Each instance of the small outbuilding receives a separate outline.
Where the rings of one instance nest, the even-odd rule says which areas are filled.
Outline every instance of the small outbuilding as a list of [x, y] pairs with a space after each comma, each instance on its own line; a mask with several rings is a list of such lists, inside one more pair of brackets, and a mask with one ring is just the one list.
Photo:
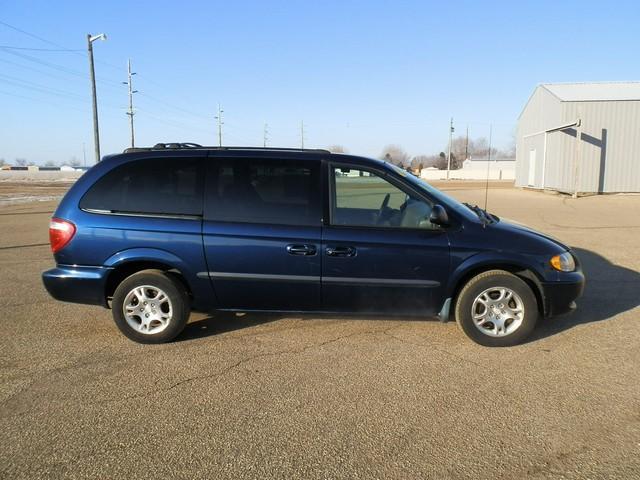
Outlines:
[[640, 82], [609, 82], [596, 83], [541, 84], [533, 92], [519, 117], [517, 133], [516, 168], [516, 186], [553, 190], [574, 194], [640, 192]]

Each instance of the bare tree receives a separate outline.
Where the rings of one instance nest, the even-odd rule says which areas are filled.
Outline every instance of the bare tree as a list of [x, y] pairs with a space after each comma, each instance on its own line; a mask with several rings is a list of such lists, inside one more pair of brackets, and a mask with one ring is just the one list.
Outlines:
[[16, 166], [20, 166], [22, 167], [27, 166], [27, 160], [23, 158], [16, 158], [15, 160], [15, 164]]
[[44, 163], [45, 168], [46, 167], [55, 167], [56, 165], [56, 163], [54, 161], [50, 160]]
[[391, 144], [384, 147], [381, 154], [380, 158], [390, 162], [399, 166], [403, 166], [409, 163], [410, 156], [403, 148], [398, 145]]
[[70, 165], [73, 167], [77, 167], [81, 166], [81, 163], [76, 156], [72, 156], [70, 160]]
[[4, 158], [0, 158], [0, 167], [6, 165], [6, 162]]
[[430, 166], [430, 159], [428, 156], [424, 155], [417, 155], [412, 158], [411, 162], [411, 166], [413, 169], [417, 169], [420, 171], [424, 168], [428, 166]]
[[347, 149], [344, 146], [336, 144], [328, 147], [327, 150], [328, 150], [333, 153], [348, 153]]

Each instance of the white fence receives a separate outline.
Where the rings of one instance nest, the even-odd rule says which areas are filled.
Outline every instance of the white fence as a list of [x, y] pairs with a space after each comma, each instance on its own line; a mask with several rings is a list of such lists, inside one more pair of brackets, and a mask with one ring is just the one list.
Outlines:
[[[488, 178], [492, 180], [515, 180], [515, 160], [498, 160], [494, 161], [474, 160], [464, 160], [462, 169], [450, 170], [449, 179], [480, 180]], [[447, 178], [447, 171], [431, 167], [422, 169], [420, 176], [424, 179], [429, 180], [439, 180]]]

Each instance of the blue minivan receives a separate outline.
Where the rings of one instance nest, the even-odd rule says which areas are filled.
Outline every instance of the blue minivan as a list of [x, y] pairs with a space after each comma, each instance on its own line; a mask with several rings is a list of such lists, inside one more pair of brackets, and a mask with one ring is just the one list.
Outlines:
[[125, 336], [140, 343], [169, 342], [182, 332], [191, 311], [260, 311], [415, 315], [455, 320], [470, 339], [485, 346], [509, 346], [523, 341], [533, 330], [539, 317], [569, 312], [583, 291], [584, 277], [577, 258], [567, 245], [531, 229], [508, 222], [475, 206], [460, 203], [411, 174], [387, 162], [321, 150], [211, 147], [180, 143], [125, 150], [123, 154], [109, 156], [85, 173], [66, 194], [50, 222], [50, 240], [57, 267], [43, 273], [44, 284], [52, 297], [64, 301], [111, 307], [115, 322]]

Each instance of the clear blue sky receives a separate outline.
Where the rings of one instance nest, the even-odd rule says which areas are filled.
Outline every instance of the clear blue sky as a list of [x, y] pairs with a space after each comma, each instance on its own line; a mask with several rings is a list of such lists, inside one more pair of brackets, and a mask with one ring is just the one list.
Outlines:
[[[453, 116], [459, 134], [469, 125], [472, 136], [488, 136], [488, 123], [493, 123], [496, 146], [507, 145], [521, 109], [536, 84], [545, 82], [640, 80], [640, 6], [637, 2], [545, 1], [472, 2], [300, 1], [158, 1], [0, 1], [0, 21], [77, 52], [60, 52], [0, 49], [0, 156], [11, 163], [17, 156], [38, 162], [82, 159], [82, 146], [85, 142], [88, 163], [94, 162], [85, 33], [108, 33], [108, 41], [95, 43], [103, 154], [121, 151], [129, 142], [126, 108], [126, 59], [132, 58], [135, 76], [137, 144], [145, 145], [163, 141], [192, 141], [211, 145], [217, 142], [214, 114], [219, 101], [225, 110], [225, 144], [262, 145], [263, 122], [269, 122], [270, 145], [299, 146], [299, 121], [306, 122], [306, 145], [317, 148], [340, 143], [353, 153], [377, 156], [385, 144], [398, 143], [412, 155], [433, 153], [445, 149], [449, 116]], [[0, 24], [0, 46], [49, 49], [58, 47]]]

